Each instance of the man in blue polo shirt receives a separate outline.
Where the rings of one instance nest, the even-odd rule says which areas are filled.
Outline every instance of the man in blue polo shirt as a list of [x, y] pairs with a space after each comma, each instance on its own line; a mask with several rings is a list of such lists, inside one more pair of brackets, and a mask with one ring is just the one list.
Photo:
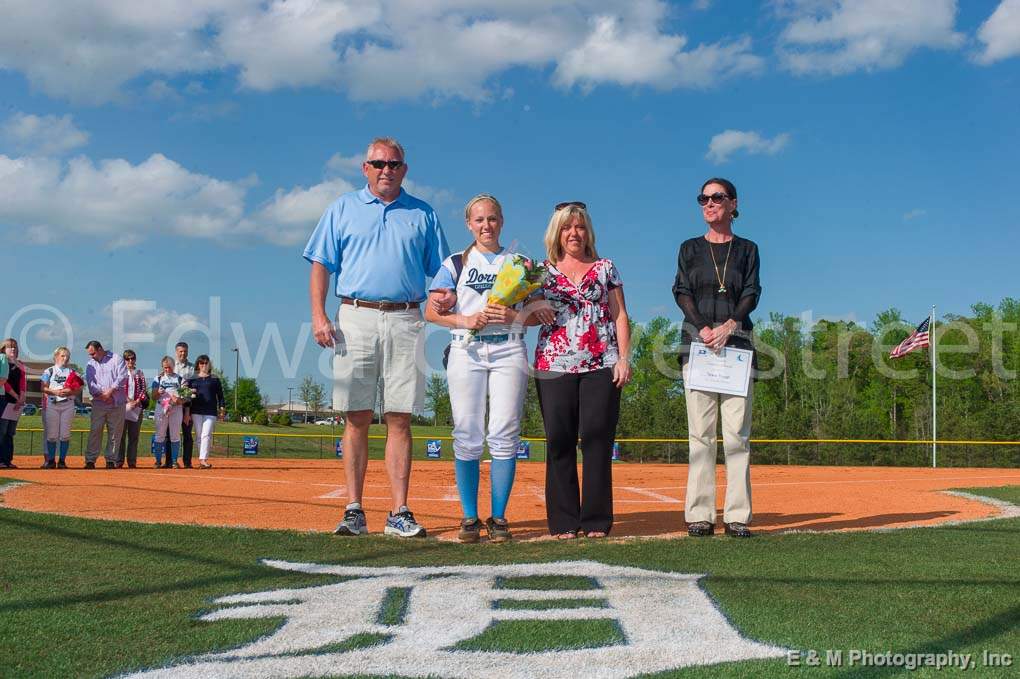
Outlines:
[[[313, 331], [318, 345], [334, 348], [333, 370], [334, 374], [333, 408], [347, 413], [343, 439], [345, 475], [349, 502], [335, 535], [359, 535], [368, 531], [361, 503], [367, 465], [368, 433], [378, 395], [382, 400], [382, 411], [387, 427], [385, 455], [393, 502], [384, 533], [404, 537], [424, 537], [426, 532], [406, 506], [411, 464], [411, 412], [421, 409], [424, 395], [424, 374], [415, 359], [421, 354], [423, 320], [420, 308], [426, 297], [426, 277], [434, 277], [450, 250], [435, 211], [423, 201], [407, 194], [400, 186], [408, 170], [402, 146], [392, 138], [377, 138], [369, 145], [362, 169], [368, 183], [363, 189], [344, 194], [325, 210], [304, 251], [304, 258], [311, 263], [310, 292]], [[330, 276], [336, 275], [335, 292], [341, 302], [335, 327], [324, 308]]]

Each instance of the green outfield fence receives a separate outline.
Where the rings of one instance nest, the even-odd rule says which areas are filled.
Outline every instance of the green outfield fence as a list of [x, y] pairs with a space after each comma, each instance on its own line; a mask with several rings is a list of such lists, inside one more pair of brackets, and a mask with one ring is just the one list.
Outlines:
[[[754, 464], [851, 466], [931, 466], [931, 440], [835, 439], [752, 439]], [[257, 437], [259, 442], [258, 458], [323, 459], [336, 458], [335, 443], [342, 435], [342, 428], [330, 433], [223, 432], [214, 434], [211, 457], [243, 457], [243, 442], [246, 437]], [[1020, 467], [1020, 441], [942, 440], [938, 442], [938, 467]], [[621, 461], [635, 463], [687, 463], [688, 439], [670, 438], [634, 438], [622, 437], [617, 439]], [[16, 455], [37, 455], [43, 452], [42, 428], [24, 428], [17, 432], [15, 443]], [[451, 437], [447, 435], [415, 436], [414, 458], [426, 460], [426, 440], [443, 440], [442, 459], [452, 459]], [[72, 429], [70, 455], [83, 456], [88, 435], [88, 429]], [[530, 444], [531, 460], [542, 461], [546, 458], [544, 438], [524, 437]], [[371, 458], [382, 458], [385, 435], [369, 435], [369, 453]], [[150, 456], [152, 430], [143, 430], [140, 435], [139, 457], [145, 460]], [[724, 461], [720, 449], [719, 462]]]

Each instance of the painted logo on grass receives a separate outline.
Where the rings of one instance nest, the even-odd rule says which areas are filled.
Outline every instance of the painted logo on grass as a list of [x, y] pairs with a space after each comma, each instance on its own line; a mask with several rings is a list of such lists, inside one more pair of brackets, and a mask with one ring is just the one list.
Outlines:
[[266, 561], [266, 565], [285, 570], [350, 577], [336, 584], [226, 596], [214, 602], [223, 607], [200, 618], [206, 621], [281, 617], [286, 620], [275, 632], [235, 650], [198, 656], [178, 665], [138, 673], [137, 677], [301, 677], [371, 675], [516, 678], [575, 679], [580, 676], [625, 677], [694, 665], [785, 656], [787, 650], [742, 638], [698, 585], [701, 575], [657, 572], [585, 561], [536, 564], [404, 568], [400, 567], [368, 568]]

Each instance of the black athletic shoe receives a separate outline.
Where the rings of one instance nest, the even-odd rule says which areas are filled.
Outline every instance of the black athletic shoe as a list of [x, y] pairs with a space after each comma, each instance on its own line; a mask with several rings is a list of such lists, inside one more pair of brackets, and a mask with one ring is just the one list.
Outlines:
[[752, 537], [752, 533], [749, 529], [746, 524], [735, 522], [725, 524], [725, 534], [732, 537], [741, 538], [748, 538]]
[[693, 537], [701, 537], [712, 536], [714, 533], [714, 526], [712, 523], [705, 521], [688, 523], [687, 526], [688, 534]]

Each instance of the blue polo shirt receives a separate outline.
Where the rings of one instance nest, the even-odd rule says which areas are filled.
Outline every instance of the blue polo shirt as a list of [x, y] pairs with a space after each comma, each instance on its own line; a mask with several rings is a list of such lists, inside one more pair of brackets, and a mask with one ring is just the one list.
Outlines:
[[427, 203], [406, 193], [403, 189], [394, 201], [387, 204], [370, 192], [367, 185], [363, 189], [342, 195], [326, 210], [312, 234], [303, 253], [306, 260], [324, 265], [336, 277], [335, 295], [371, 301], [422, 301], [426, 298], [425, 278], [434, 276], [449, 253], [449, 247], [436, 213]]

